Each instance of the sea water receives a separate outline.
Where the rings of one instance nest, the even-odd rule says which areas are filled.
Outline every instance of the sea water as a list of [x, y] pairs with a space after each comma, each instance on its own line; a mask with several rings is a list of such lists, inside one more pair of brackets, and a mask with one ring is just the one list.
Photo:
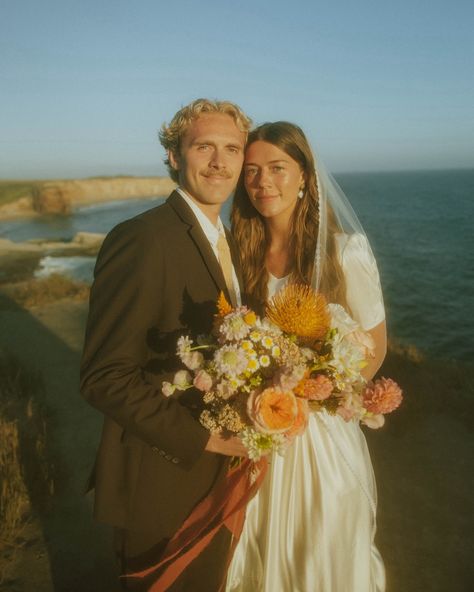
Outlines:
[[[378, 262], [384, 294], [390, 336], [403, 342], [413, 344], [437, 357], [452, 358], [474, 361], [474, 234], [472, 230], [474, 219], [474, 170], [340, 174], [336, 178], [346, 193], [365, 228]], [[55, 216], [24, 220], [5, 221], [0, 223], [0, 236], [17, 241], [39, 238], [70, 240], [78, 231], [107, 232], [119, 222], [162, 203], [162, 197], [151, 200], [126, 200], [99, 204], [78, 208], [71, 216]], [[38, 278], [54, 271], [69, 274], [80, 279], [91, 279], [94, 261], [91, 257], [44, 257], [36, 273]], [[228, 220], [230, 202], [223, 207], [223, 220]]]

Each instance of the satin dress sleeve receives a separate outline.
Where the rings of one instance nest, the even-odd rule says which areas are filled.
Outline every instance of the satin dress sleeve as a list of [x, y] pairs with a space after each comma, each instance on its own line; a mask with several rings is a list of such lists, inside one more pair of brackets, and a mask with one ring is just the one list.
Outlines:
[[369, 245], [365, 236], [361, 234], [355, 234], [349, 235], [340, 233], [336, 235], [336, 251], [343, 271], [346, 284], [346, 297], [350, 312], [354, 319], [360, 324], [363, 329], [368, 330], [373, 328], [385, 319], [385, 312], [382, 293], [377, 265]]

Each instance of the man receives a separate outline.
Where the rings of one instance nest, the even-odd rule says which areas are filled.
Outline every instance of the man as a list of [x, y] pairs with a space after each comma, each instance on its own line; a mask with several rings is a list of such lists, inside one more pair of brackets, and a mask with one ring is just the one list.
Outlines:
[[[172, 178], [180, 184], [164, 204], [117, 226], [106, 237], [96, 264], [81, 372], [81, 392], [87, 401], [105, 414], [104, 427], [94, 473], [96, 518], [115, 527], [117, 546], [123, 574], [137, 571], [157, 562], [168, 541], [176, 532], [196, 505], [212, 488], [217, 479], [226, 470], [229, 456], [247, 456], [239, 438], [224, 439], [210, 434], [199, 424], [196, 393], [193, 389], [167, 397], [162, 394], [162, 382], [171, 380], [178, 366], [175, 352], [178, 335], [209, 333], [219, 292], [223, 290], [229, 300], [239, 301], [238, 260], [234, 252], [232, 266], [219, 213], [221, 206], [235, 188], [242, 167], [245, 142], [251, 120], [234, 104], [200, 99], [181, 109], [168, 126], [163, 126], [159, 139], [168, 152], [167, 164]], [[192, 562], [169, 589], [212, 592], [219, 590], [225, 577], [225, 560], [231, 536], [223, 527], [208, 548]], [[147, 590], [151, 582], [131, 580], [122, 583], [126, 590]]]

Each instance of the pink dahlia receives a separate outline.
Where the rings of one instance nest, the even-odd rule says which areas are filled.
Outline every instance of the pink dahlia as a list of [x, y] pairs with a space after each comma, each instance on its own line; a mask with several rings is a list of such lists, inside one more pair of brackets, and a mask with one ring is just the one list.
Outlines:
[[370, 412], [376, 414], [385, 413], [389, 413], [396, 409], [402, 402], [402, 391], [398, 384], [391, 379], [382, 378], [373, 382], [369, 382], [362, 393], [364, 407]]

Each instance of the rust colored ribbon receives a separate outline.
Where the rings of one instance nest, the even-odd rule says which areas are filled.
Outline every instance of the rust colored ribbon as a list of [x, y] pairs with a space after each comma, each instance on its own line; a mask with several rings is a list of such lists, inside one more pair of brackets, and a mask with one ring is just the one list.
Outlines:
[[231, 469], [213, 488], [210, 492], [194, 509], [178, 531], [169, 541], [159, 562], [141, 571], [122, 575], [121, 578], [135, 578], [142, 579], [159, 570], [162, 571], [149, 589], [149, 592], [165, 592], [186, 568], [210, 543], [221, 527], [225, 526], [232, 533], [232, 539], [228, 562], [230, 561], [242, 531], [245, 518], [245, 510], [248, 503], [254, 496], [258, 490], [264, 478], [268, 465], [267, 459], [263, 456], [259, 461], [253, 462], [247, 459], [243, 461], [236, 467]]

